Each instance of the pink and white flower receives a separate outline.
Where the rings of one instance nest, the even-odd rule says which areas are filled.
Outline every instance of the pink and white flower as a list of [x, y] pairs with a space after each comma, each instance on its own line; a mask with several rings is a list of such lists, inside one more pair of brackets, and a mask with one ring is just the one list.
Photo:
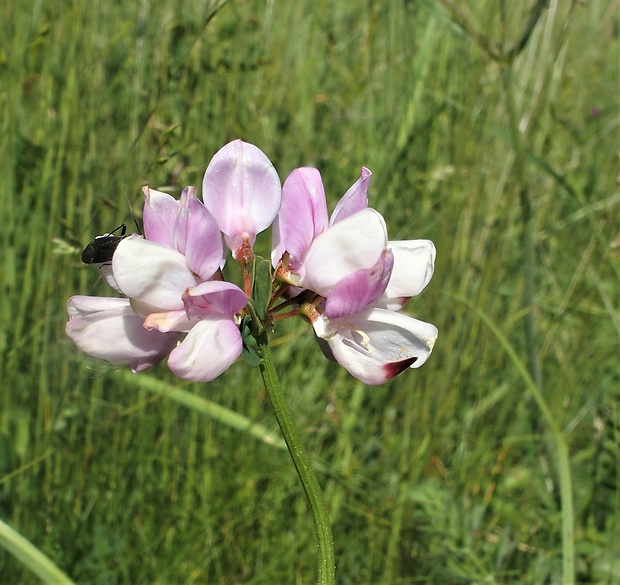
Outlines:
[[374, 210], [367, 208], [367, 192], [371, 176], [369, 169], [362, 168], [360, 179], [348, 190], [338, 204], [332, 216], [328, 219], [326, 199], [320, 174], [317, 169], [305, 167], [294, 170], [285, 181], [282, 192], [282, 204], [273, 229], [272, 263], [275, 268], [286, 251], [289, 256], [288, 263], [291, 273], [292, 282], [296, 285], [322, 294], [327, 293], [338, 280], [359, 269], [369, 269], [375, 264], [387, 244], [387, 230], [382, 216]]
[[[324, 188], [318, 169], [304, 167], [291, 172], [281, 191], [279, 178], [269, 159], [256, 147], [237, 139], [223, 147], [208, 164], [203, 183], [203, 203], [196, 198], [193, 187], [185, 188], [179, 200], [145, 186], [144, 237], [135, 235], [119, 238], [111, 262], [99, 266], [104, 279], [125, 298], [116, 299], [76, 296], [69, 299], [67, 332], [79, 348], [94, 357], [128, 365], [136, 372], [149, 367], [168, 356], [168, 366], [177, 376], [194, 381], [208, 381], [221, 374], [241, 355], [243, 344], [240, 323], [247, 338], [279, 318], [300, 314], [310, 322], [325, 354], [345, 367], [352, 375], [368, 384], [380, 384], [406, 369], [420, 367], [429, 357], [438, 334], [435, 326], [400, 313], [406, 302], [425, 288], [433, 275], [436, 251], [430, 240], [389, 240], [384, 217], [367, 203], [372, 173], [362, 166], [359, 179], [348, 189], [329, 218]], [[272, 262], [277, 274], [273, 282], [263, 268], [260, 278], [252, 279], [251, 262], [256, 235], [267, 228], [274, 220]], [[222, 276], [226, 256], [224, 241], [242, 267], [245, 292]], [[247, 330], [247, 319], [265, 321]], [[247, 309], [248, 298], [253, 291], [258, 295]]]
[[320, 314], [312, 324], [318, 338], [325, 341], [334, 359], [355, 377], [365, 383], [371, 385], [381, 384], [408, 368], [417, 368], [424, 364], [430, 355], [437, 337], [437, 328], [433, 325], [394, 311], [378, 308], [370, 307], [351, 316], [331, 319]]
[[[190, 187], [184, 190], [179, 201], [164, 193], [145, 188], [144, 228], [147, 239], [134, 235], [125, 238], [118, 244], [112, 260], [112, 275], [116, 288], [127, 298], [113, 299], [90, 297], [74, 297], [68, 301], [70, 319], [66, 331], [81, 349], [90, 355], [116, 363], [128, 363], [135, 371], [154, 365], [172, 348], [167, 364], [173, 372], [183, 378], [196, 381], [208, 381], [219, 375], [238, 358], [242, 350], [242, 341], [235, 315], [247, 305], [246, 295], [234, 284], [213, 279], [224, 262], [222, 238], [215, 220]], [[173, 349], [181, 334], [186, 334], [180, 344]], [[109, 341], [105, 344], [100, 343], [100, 333]]]
[[437, 336], [437, 328], [399, 312], [409, 298], [420, 293], [431, 279], [434, 267], [435, 247], [429, 240], [388, 241], [384, 219], [378, 212], [368, 207], [367, 193], [371, 176], [370, 171], [363, 167], [358, 181], [344, 194], [328, 223], [325, 195], [320, 175], [316, 169], [306, 168], [294, 170], [284, 184], [281, 210], [275, 223], [272, 262], [275, 267], [282, 258], [288, 263], [288, 272], [284, 271], [284, 278], [297, 287], [315, 292], [320, 297], [311, 305], [307, 304], [301, 310], [310, 321], [325, 353], [346, 368], [352, 375], [368, 384], [381, 384], [409, 367], [419, 367], [428, 359]]
[[207, 168], [204, 176], [202, 197], [206, 207], [215, 218], [235, 259], [239, 259], [243, 253], [244, 245], [253, 247], [256, 235], [271, 225], [279, 210], [281, 198], [281, 184], [277, 173], [268, 157], [257, 147], [238, 139], [226, 145], [215, 154]]
[[[438, 333], [435, 326], [413, 318], [399, 312], [402, 299], [418, 294], [430, 279], [426, 255], [419, 252], [419, 247], [428, 247], [428, 244], [396, 246], [399, 260], [416, 258], [420, 260], [405, 272], [401, 266], [394, 279], [397, 257], [392, 249], [386, 250], [377, 265], [371, 271], [360, 271], [338, 283], [324, 302], [324, 309], [321, 314], [310, 312], [309, 316], [318, 339], [323, 341], [322, 348], [325, 354], [334, 359], [355, 377], [367, 384], [381, 384], [409, 367], [417, 368], [424, 364], [430, 355]], [[434, 246], [431, 252], [434, 259]]]

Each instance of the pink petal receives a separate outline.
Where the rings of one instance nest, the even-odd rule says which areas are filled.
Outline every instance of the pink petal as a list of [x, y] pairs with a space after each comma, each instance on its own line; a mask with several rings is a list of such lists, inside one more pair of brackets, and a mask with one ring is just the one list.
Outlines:
[[151, 189], [147, 185], [143, 189], [145, 200], [145, 204], [143, 212], [143, 222], [144, 234], [146, 239], [160, 244], [169, 248], [174, 248], [174, 232], [177, 220], [179, 206], [179, 202], [174, 198], [168, 194]]
[[210, 279], [221, 266], [224, 249], [221, 234], [215, 219], [202, 203], [195, 196], [193, 187], [187, 187], [181, 195], [177, 225], [174, 236], [175, 247], [185, 258], [188, 268], [203, 280]]
[[176, 311], [158, 312], [154, 312], [147, 315], [144, 321], [143, 325], [145, 329], [163, 332], [175, 331], [180, 332], [186, 332], [190, 330], [194, 324], [188, 317], [185, 310], [174, 310]]
[[420, 367], [429, 357], [437, 336], [437, 330], [434, 325], [417, 320], [400, 313], [381, 309], [370, 309], [352, 317], [334, 320], [321, 317], [312, 324], [318, 337], [327, 341], [334, 358], [354, 376], [365, 383], [373, 385], [383, 383], [409, 367], [414, 368]]
[[303, 261], [300, 286], [326, 296], [337, 282], [346, 276], [361, 269], [369, 269], [374, 266], [387, 246], [387, 233], [384, 220], [378, 212], [370, 208], [366, 208], [331, 227], [313, 241]]
[[175, 333], [161, 333], [157, 331], [147, 331], [142, 325], [142, 318], [137, 316], [132, 310], [128, 299], [97, 297], [74, 296], [68, 300], [68, 310], [70, 319], [66, 326], [66, 332], [80, 350], [92, 357], [113, 363], [129, 365], [133, 371], [139, 371], [147, 368], [162, 360], [178, 340]]
[[324, 315], [331, 319], [340, 318], [358, 313], [377, 300], [384, 292], [390, 278], [394, 261], [392, 251], [385, 250], [376, 264], [372, 268], [359, 270], [345, 277], [335, 284], [326, 301]]
[[274, 225], [272, 262], [274, 267], [287, 250], [290, 254], [293, 261], [291, 265], [294, 269], [314, 239], [324, 231], [328, 225], [326, 199], [320, 173], [316, 168], [305, 167], [294, 170], [285, 181], [282, 191], [282, 204]]
[[196, 285], [196, 279], [186, 264], [184, 256], [179, 252], [136, 236], [129, 236], [120, 242], [115, 252], [112, 263], [114, 275], [121, 290], [128, 297], [136, 299], [162, 311], [183, 309], [182, 293], [188, 288]]
[[330, 226], [354, 214], [368, 206], [368, 198], [367, 193], [370, 186], [372, 172], [365, 167], [361, 167], [360, 177], [347, 191], [337, 204], [331, 217]]
[[217, 152], [206, 169], [203, 181], [203, 199], [206, 207], [212, 213], [225, 237], [227, 243], [235, 255], [245, 236], [253, 246], [256, 235], [271, 225], [279, 210], [281, 199], [281, 184], [277, 173], [266, 155], [254, 145], [236, 140], [225, 146]]
[[196, 314], [211, 313], [215, 312], [224, 315], [231, 316], [240, 311], [247, 305], [248, 299], [244, 292], [237, 286], [231, 283], [222, 281], [208, 281], [188, 289], [184, 295], [184, 299], [188, 313], [192, 315]]
[[67, 309], [70, 319], [82, 317], [87, 317], [108, 311], [117, 311], [121, 314], [125, 308], [129, 306], [128, 299], [109, 297], [100, 297], [76, 295], [68, 299]]
[[214, 317], [201, 320], [191, 330], [181, 344], [172, 351], [168, 361], [168, 366], [175, 375], [188, 380], [205, 382], [214, 379], [222, 373], [241, 355], [242, 347], [241, 335], [238, 328], [231, 319]]

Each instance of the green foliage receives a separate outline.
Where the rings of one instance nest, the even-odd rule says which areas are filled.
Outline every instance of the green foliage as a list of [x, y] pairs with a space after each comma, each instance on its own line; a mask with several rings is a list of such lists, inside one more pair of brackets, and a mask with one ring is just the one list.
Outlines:
[[269, 261], [260, 257], [255, 257], [253, 261], [252, 286], [252, 294], [253, 306], [257, 316], [261, 321], [265, 320], [267, 310], [272, 294], [272, 284], [271, 265]]
[[255, 328], [256, 328], [255, 321], [251, 315], [247, 315], [242, 318], [240, 326], [243, 344], [242, 356], [245, 362], [252, 367], [259, 367], [261, 360], [260, 350], [255, 335], [256, 335]]
[[[511, 64], [493, 57], [518, 45], [538, 2], [402, 0], [392, 2], [276, 1], [266, 2], [175, 0], [140, 2], [29, 0], [4, 4], [0, 21], [0, 169], [3, 176], [0, 289], [0, 517], [34, 543], [76, 581], [87, 583], [313, 583], [316, 555], [312, 522], [287, 453], [180, 403], [153, 394], [78, 353], [64, 333], [66, 299], [73, 294], [111, 294], [94, 269], [80, 263], [80, 251], [93, 238], [130, 219], [126, 196], [139, 214], [143, 184], [178, 195], [185, 184], [199, 185], [210, 157], [227, 141], [240, 137], [264, 149], [283, 179], [298, 165], [319, 166], [332, 207], [357, 176], [362, 163], [374, 172], [369, 201], [386, 217], [391, 239], [431, 238], [439, 250], [433, 282], [406, 310], [439, 326], [440, 335], [430, 362], [379, 388], [365, 388], [321, 355], [306, 322], [277, 322], [272, 354], [310, 452], [316, 456], [333, 523], [339, 584], [478, 583], [556, 583], [561, 571], [561, 510], [556, 465], [544, 422], [512, 361], [476, 311], [487, 314], [526, 363], [531, 346], [524, 324], [534, 314], [543, 395], [569, 446], [572, 467], [578, 578], [586, 584], [619, 581], [620, 482], [618, 476], [620, 305], [617, 70], [619, 41], [613, 1], [550, 2]], [[277, 432], [257, 371], [241, 361], [211, 384], [182, 386]], [[0, 582], [35, 583], [31, 572], [0, 550]], [[522, 205], [524, 191], [531, 206], [534, 264], [525, 265]], [[527, 272], [533, 268], [535, 305], [524, 302]], [[179, 386], [162, 363], [150, 375]], [[256, 253], [269, 257], [269, 235], [261, 235]]]

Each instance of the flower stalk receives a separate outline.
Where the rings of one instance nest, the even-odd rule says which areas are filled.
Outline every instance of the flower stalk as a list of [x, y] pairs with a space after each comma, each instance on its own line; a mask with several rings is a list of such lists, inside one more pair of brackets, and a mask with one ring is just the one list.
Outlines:
[[271, 401], [274, 412], [300, 479], [303, 486], [314, 521], [319, 550], [318, 577], [317, 581], [318, 585], [333, 585], [335, 581], [335, 563], [333, 539], [327, 508], [314, 470], [310, 462], [286, 399], [275, 368], [268, 343], [267, 333], [263, 331], [257, 339], [261, 356], [260, 369], [263, 380]]

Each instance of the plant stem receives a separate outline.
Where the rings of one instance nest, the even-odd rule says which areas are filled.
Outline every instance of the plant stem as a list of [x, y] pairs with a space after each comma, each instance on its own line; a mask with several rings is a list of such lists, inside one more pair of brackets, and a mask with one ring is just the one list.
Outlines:
[[[529, 310], [525, 316], [525, 333], [529, 370], [521, 372], [549, 428], [556, 451], [556, 463], [558, 470], [562, 518], [562, 584], [571, 585], [575, 584], [574, 516], [571, 472], [568, 446], [562, 432], [544, 398], [543, 378], [537, 341], [535, 283], [536, 269], [533, 213], [525, 176], [525, 150], [520, 130], [512, 85], [512, 65], [508, 65], [501, 74], [507, 101], [511, 135], [515, 152], [515, 168], [519, 191], [523, 228], [522, 238], [524, 253], [524, 306]], [[492, 322], [485, 315], [479, 313], [498, 337], [515, 363], [521, 364], [513, 350]]]
[[335, 581], [335, 563], [332, 532], [326, 505], [315, 473], [304, 447], [298, 430], [293, 420], [292, 414], [285, 398], [273, 361], [268, 343], [267, 335], [264, 331], [257, 339], [262, 353], [262, 359], [260, 369], [275, 415], [302, 484], [312, 513], [318, 542], [319, 556], [318, 578], [317, 583], [321, 585], [333, 585]]
[[523, 262], [524, 276], [523, 304], [527, 312], [524, 319], [526, 344], [528, 355], [528, 362], [530, 373], [537, 387], [543, 392], [543, 379], [537, 341], [536, 312], [536, 260], [534, 236], [534, 221], [531, 201], [529, 195], [529, 191], [526, 179], [524, 146], [519, 128], [518, 116], [512, 86], [512, 71], [511, 66], [507, 66], [502, 72], [502, 76], [508, 109], [511, 136], [515, 153], [515, 173], [518, 186], [522, 220], [522, 242], [524, 254]]

